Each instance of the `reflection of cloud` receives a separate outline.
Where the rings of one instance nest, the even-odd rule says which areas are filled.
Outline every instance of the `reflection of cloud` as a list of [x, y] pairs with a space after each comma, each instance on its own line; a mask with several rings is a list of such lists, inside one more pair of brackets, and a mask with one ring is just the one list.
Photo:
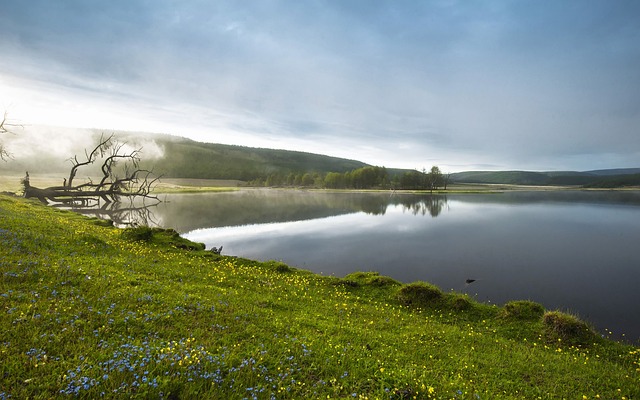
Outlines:
[[[385, 217], [388, 213], [392, 216], [388, 218], [363, 212], [297, 221], [246, 225], [196, 229], [183, 235], [189, 239], [198, 242], [212, 243], [218, 240], [226, 240], [230, 242], [237, 240], [258, 240], [262, 237], [289, 239], [302, 235], [308, 235], [320, 239], [354, 235], [360, 232], [364, 234], [373, 230], [392, 231], [406, 231], [417, 228], [405, 222], [407, 221], [403, 216], [404, 212], [408, 207], [414, 216], [419, 215], [424, 216], [428, 214], [433, 215], [432, 207], [436, 204], [438, 215], [441, 211], [442, 205], [446, 202], [445, 198], [424, 200], [420, 198], [397, 205], [390, 205], [386, 208]], [[411, 220], [412, 224], [417, 220]], [[366, 219], [363, 215], [367, 215]]]
[[[190, 240], [198, 242], [215, 242], [215, 240], [226, 240], [231, 242], [240, 239], [267, 237], [278, 237], [284, 239], [313, 233], [314, 236], [319, 238], [326, 237], [338, 237], [345, 234], [344, 230], [331, 231], [328, 227], [319, 231], [317, 225], [319, 222], [323, 227], [332, 226], [340, 226], [351, 223], [348, 221], [356, 221], [361, 222], [363, 218], [356, 216], [359, 214], [351, 214], [299, 221], [236, 226], [215, 228], [198, 229], [182, 235]], [[376, 225], [376, 221], [371, 221], [370, 223], [358, 225], [358, 229], [366, 230]]]

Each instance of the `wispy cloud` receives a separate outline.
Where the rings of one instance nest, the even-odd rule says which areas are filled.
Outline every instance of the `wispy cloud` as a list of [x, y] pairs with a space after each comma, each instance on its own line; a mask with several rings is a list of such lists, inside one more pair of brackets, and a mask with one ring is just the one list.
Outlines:
[[393, 2], [341, 1], [293, 2], [275, 1], [241, 4], [231, 1], [206, 2], [134, 1], [88, 3], [35, 0], [7, 5], [0, 16], [0, 52], [7, 61], [0, 64], [0, 103], [25, 122], [87, 127], [168, 132], [204, 141], [285, 148], [343, 156], [390, 167], [429, 167], [432, 162], [453, 170], [485, 164], [498, 168], [557, 169], [588, 169], [595, 163], [612, 167], [635, 166], [640, 146], [640, 9], [640, 2], [592, 0], [543, 3], [535, 1], [510, 2], [424, 1]]

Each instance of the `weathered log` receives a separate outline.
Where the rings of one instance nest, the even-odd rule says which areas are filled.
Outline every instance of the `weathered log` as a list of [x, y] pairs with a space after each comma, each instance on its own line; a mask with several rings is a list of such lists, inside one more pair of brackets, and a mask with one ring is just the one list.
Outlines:
[[[37, 188], [30, 185], [28, 171], [22, 182], [24, 186], [24, 196], [28, 198], [37, 198], [44, 203], [65, 204], [79, 206], [98, 206], [102, 203], [106, 204], [117, 203], [123, 198], [133, 199], [138, 198], [149, 199], [160, 202], [158, 198], [150, 193], [159, 178], [151, 178], [152, 172], [139, 168], [141, 148], [123, 153], [126, 144], [114, 141], [113, 134], [107, 137], [103, 135], [91, 152], [85, 152], [86, 160], [81, 160], [76, 156], [70, 159], [72, 166], [67, 180], [65, 177], [63, 186], [57, 186], [45, 188]], [[74, 180], [80, 168], [94, 163], [99, 159], [103, 160], [101, 167], [102, 175], [98, 183], [94, 183], [89, 177], [86, 182], [74, 186]], [[118, 173], [124, 175], [119, 177]], [[115, 167], [121, 164], [120, 168]]]

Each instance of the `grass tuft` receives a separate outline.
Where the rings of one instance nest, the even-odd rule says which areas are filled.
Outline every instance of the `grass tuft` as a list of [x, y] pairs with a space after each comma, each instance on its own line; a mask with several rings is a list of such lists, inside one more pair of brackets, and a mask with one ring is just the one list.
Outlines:
[[147, 226], [139, 226], [141, 227], [128, 228], [124, 229], [121, 234], [122, 238], [128, 240], [133, 241], [137, 241], [148, 242], [152, 240], [153, 234], [153, 229]]
[[548, 311], [543, 316], [543, 335], [548, 342], [561, 342], [570, 345], [591, 345], [597, 338], [597, 336], [587, 323], [572, 315], [557, 311]]
[[390, 277], [381, 275], [377, 272], [354, 272], [345, 276], [344, 280], [357, 283], [350, 286], [364, 286], [387, 287], [399, 286], [402, 284], [400, 282]]
[[433, 305], [435, 301], [440, 300], [443, 295], [441, 289], [434, 285], [426, 282], [415, 282], [403, 286], [398, 290], [397, 299], [404, 305], [422, 306]]
[[505, 318], [509, 318], [519, 320], [537, 320], [541, 318], [545, 312], [544, 307], [540, 304], [532, 301], [524, 300], [517, 301], [512, 301], [505, 304], [501, 315]]
[[180, 249], [198, 251], [203, 251], [206, 246], [202, 243], [193, 242], [180, 236], [175, 230], [171, 229], [153, 228], [146, 226], [139, 226], [141, 227], [127, 228], [122, 231], [121, 236], [124, 240], [152, 243], [163, 246], [171, 246]]
[[284, 263], [280, 261], [273, 261], [273, 260], [265, 263], [264, 265], [268, 266], [271, 269], [279, 273], [289, 273], [295, 271], [291, 267]]
[[454, 293], [448, 293], [445, 295], [446, 303], [449, 308], [457, 311], [461, 311], [468, 310], [472, 308], [473, 303], [467, 295], [458, 294]]

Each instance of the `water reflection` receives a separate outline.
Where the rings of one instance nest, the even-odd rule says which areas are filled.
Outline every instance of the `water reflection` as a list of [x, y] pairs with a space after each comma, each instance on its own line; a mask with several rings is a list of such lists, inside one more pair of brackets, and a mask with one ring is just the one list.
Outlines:
[[[179, 228], [189, 238], [215, 247], [224, 246], [225, 253], [260, 260], [274, 259], [322, 274], [342, 276], [354, 271], [374, 270], [404, 282], [423, 280], [432, 282], [444, 289], [466, 292], [481, 301], [500, 303], [515, 299], [529, 299], [540, 302], [549, 309], [569, 310], [592, 322], [601, 329], [607, 328], [635, 339], [640, 338], [640, 305], [637, 301], [637, 286], [640, 281], [637, 251], [638, 227], [640, 223], [640, 194], [636, 192], [549, 192], [435, 196], [279, 191], [249, 191], [227, 194], [176, 196], [163, 206], [170, 213], [159, 216], [163, 224]], [[471, 285], [465, 284], [467, 279], [476, 279]]]
[[438, 196], [430, 196], [423, 198], [416, 198], [418, 199], [405, 198], [405, 201], [400, 203], [403, 207], [403, 209], [410, 211], [414, 215], [424, 215], [428, 214], [433, 217], [437, 217], [441, 213], [447, 202], [447, 197], [443, 195]]
[[114, 226], [121, 228], [140, 226], [160, 226], [161, 224], [156, 219], [154, 211], [159, 203], [147, 204], [141, 201], [127, 201], [125, 202], [113, 202], [111, 203], [86, 206], [78, 205], [65, 205], [53, 204], [52, 207], [64, 210], [69, 210], [79, 214], [112, 222]]
[[377, 216], [384, 216], [390, 206], [400, 206], [405, 211], [414, 215], [429, 215], [437, 218], [443, 211], [448, 209], [450, 200], [466, 204], [498, 204], [508, 206], [542, 204], [579, 204], [633, 206], [640, 206], [640, 193], [635, 191], [621, 192], [611, 191], [586, 192], [578, 191], [525, 192], [513, 192], [490, 194], [440, 195], [416, 195], [400, 193], [340, 193], [309, 191], [255, 189], [223, 193], [181, 194], [167, 195], [165, 203], [160, 204], [152, 210], [150, 217], [159, 225], [173, 228], [182, 233], [203, 228], [308, 220], [359, 212]]
[[400, 206], [414, 214], [438, 216], [446, 206], [447, 196], [418, 196], [388, 193], [342, 193], [284, 190], [265, 190], [257, 189], [222, 193], [168, 195], [166, 203], [160, 204], [154, 212], [159, 225], [175, 229], [179, 232], [186, 232], [203, 228], [296, 221], [316, 219], [339, 215], [362, 212], [368, 215], [379, 216], [385, 215], [389, 206]]

